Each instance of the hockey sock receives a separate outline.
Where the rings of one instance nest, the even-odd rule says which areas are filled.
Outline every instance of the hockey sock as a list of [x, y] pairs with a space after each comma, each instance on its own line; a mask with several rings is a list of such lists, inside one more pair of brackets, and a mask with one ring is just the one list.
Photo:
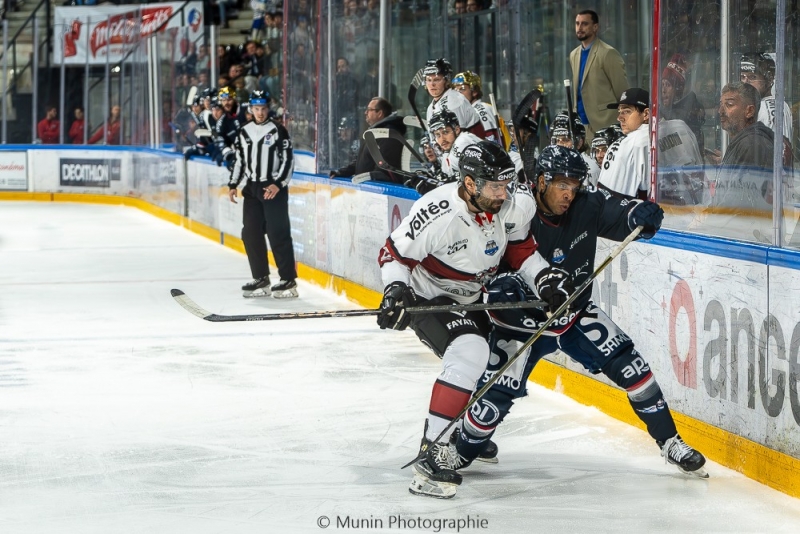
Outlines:
[[[426, 430], [426, 438], [432, 441], [451, 423], [469, 401], [472, 391], [438, 380], [437, 380], [434, 385], [429, 408], [428, 426]], [[450, 438], [448, 435], [441, 438], [445, 441]]]
[[479, 456], [485, 449], [489, 443], [490, 438], [494, 433], [494, 429], [487, 434], [477, 435], [470, 431], [466, 421], [461, 430], [456, 446], [458, 453], [467, 460], [471, 461]]
[[644, 400], [634, 401], [629, 394], [629, 401], [637, 416], [644, 422], [647, 427], [648, 432], [656, 441], [663, 442], [677, 434], [677, 430], [670, 411], [660, 389], [656, 384], [656, 392]]

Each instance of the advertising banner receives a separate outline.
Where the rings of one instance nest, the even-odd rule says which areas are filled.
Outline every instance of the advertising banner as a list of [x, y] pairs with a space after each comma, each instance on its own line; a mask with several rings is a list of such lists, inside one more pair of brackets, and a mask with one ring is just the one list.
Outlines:
[[97, 187], [109, 187], [112, 180], [116, 181], [120, 180], [121, 172], [121, 161], [117, 159], [60, 158], [59, 168], [60, 186]]
[[165, 21], [169, 29], [186, 28], [180, 35], [174, 51], [174, 59], [178, 60], [188, 52], [190, 44], [198, 41], [203, 36], [203, 13], [202, 2], [191, 2], [183, 12], [170, 19], [180, 8], [182, 2], [166, 2], [135, 6], [121, 6], [107, 5], [86, 7], [64, 6], [55, 8], [55, 21], [56, 43], [54, 47], [54, 63], [72, 65], [116, 63], [121, 61], [137, 42], [152, 35]]
[[28, 191], [27, 167], [26, 152], [2, 152], [0, 155], [0, 190], [9, 191]]

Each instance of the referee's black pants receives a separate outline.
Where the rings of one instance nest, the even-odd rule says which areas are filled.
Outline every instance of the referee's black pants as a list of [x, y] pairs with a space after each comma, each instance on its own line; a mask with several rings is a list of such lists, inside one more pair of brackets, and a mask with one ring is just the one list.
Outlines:
[[242, 191], [243, 199], [243, 222], [242, 237], [253, 278], [258, 279], [269, 275], [269, 268], [265, 233], [268, 237], [281, 280], [293, 280], [297, 277], [288, 207], [288, 188], [281, 188], [273, 199], [265, 200], [263, 196], [265, 183], [248, 181]]

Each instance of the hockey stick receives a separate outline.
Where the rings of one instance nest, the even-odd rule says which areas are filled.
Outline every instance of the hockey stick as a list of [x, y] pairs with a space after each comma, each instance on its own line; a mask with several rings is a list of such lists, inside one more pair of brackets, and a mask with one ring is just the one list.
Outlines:
[[397, 168], [386, 162], [381, 153], [374, 134], [370, 129], [369, 129], [364, 132], [363, 137], [366, 146], [370, 155], [377, 166], [381, 169], [390, 173], [394, 173], [407, 178], [422, 178], [416, 174]]
[[490, 104], [491, 104], [497, 127], [498, 136], [501, 146], [504, 150], [507, 150], [506, 140], [500, 125], [500, 121], [496, 106], [495, 98], [493, 93], [489, 93]]
[[[194, 315], [210, 322], [231, 322], [318, 318], [367, 316], [378, 315], [381, 310], [375, 309], [341, 310], [292, 313], [257, 314], [239, 315], [222, 315], [209, 312], [198, 305], [181, 290], [172, 288], [171, 294], [177, 303]], [[530, 301], [514, 303], [482, 303], [408, 307], [406, 311], [411, 314], [434, 313], [456, 311], [456, 312], [526, 308], [542, 308], [546, 303], [539, 301]]]
[[377, 129], [378, 133], [379, 131], [386, 130], [388, 137], [392, 139], [396, 140], [402, 143], [420, 163], [427, 164], [428, 162], [401, 133], [393, 129], [387, 128], [385, 129]]
[[577, 145], [574, 128], [573, 121], [573, 97], [571, 89], [571, 82], [568, 78], [563, 81], [566, 92], [568, 110], [567, 113], [569, 131], [574, 150], [579, 150]]
[[[431, 443], [439, 443], [455, 424], [460, 421], [470, 408], [487, 393], [489, 389], [516, 361], [522, 355], [533, 345], [549, 326], [566, 312], [573, 301], [586, 290], [597, 276], [621, 253], [623, 249], [635, 239], [642, 230], [643, 226], [637, 226], [610, 254], [595, 270], [569, 297], [542, 325], [503, 366], [499, 368], [473, 396], [459, 413]], [[416, 458], [404, 465], [401, 469], [406, 468], [424, 457], [428, 447], [427, 443], [421, 446], [420, 451]]]
[[410, 85], [408, 93], [408, 100], [414, 113], [423, 129], [427, 131], [428, 128], [425, 122], [422, 118], [416, 106], [416, 102], [415, 101], [417, 92], [419, 87], [424, 84], [425, 78], [424, 71], [424, 67], [417, 71]]

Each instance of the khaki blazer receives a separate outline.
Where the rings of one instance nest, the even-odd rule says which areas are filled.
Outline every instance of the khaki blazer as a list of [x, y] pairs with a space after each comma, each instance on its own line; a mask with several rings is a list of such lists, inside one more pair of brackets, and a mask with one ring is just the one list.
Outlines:
[[[593, 132], [617, 122], [617, 111], [613, 109], [606, 109], [608, 104], [617, 102], [622, 92], [629, 88], [626, 74], [624, 61], [618, 51], [600, 39], [596, 39], [591, 47], [584, 71], [583, 81], [580, 90], [584, 108]], [[580, 45], [570, 53], [570, 62], [572, 70], [572, 79], [573, 97], [577, 107], [577, 101], [578, 79], [580, 70], [580, 59], [581, 47]], [[587, 143], [592, 138], [587, 137]]]

